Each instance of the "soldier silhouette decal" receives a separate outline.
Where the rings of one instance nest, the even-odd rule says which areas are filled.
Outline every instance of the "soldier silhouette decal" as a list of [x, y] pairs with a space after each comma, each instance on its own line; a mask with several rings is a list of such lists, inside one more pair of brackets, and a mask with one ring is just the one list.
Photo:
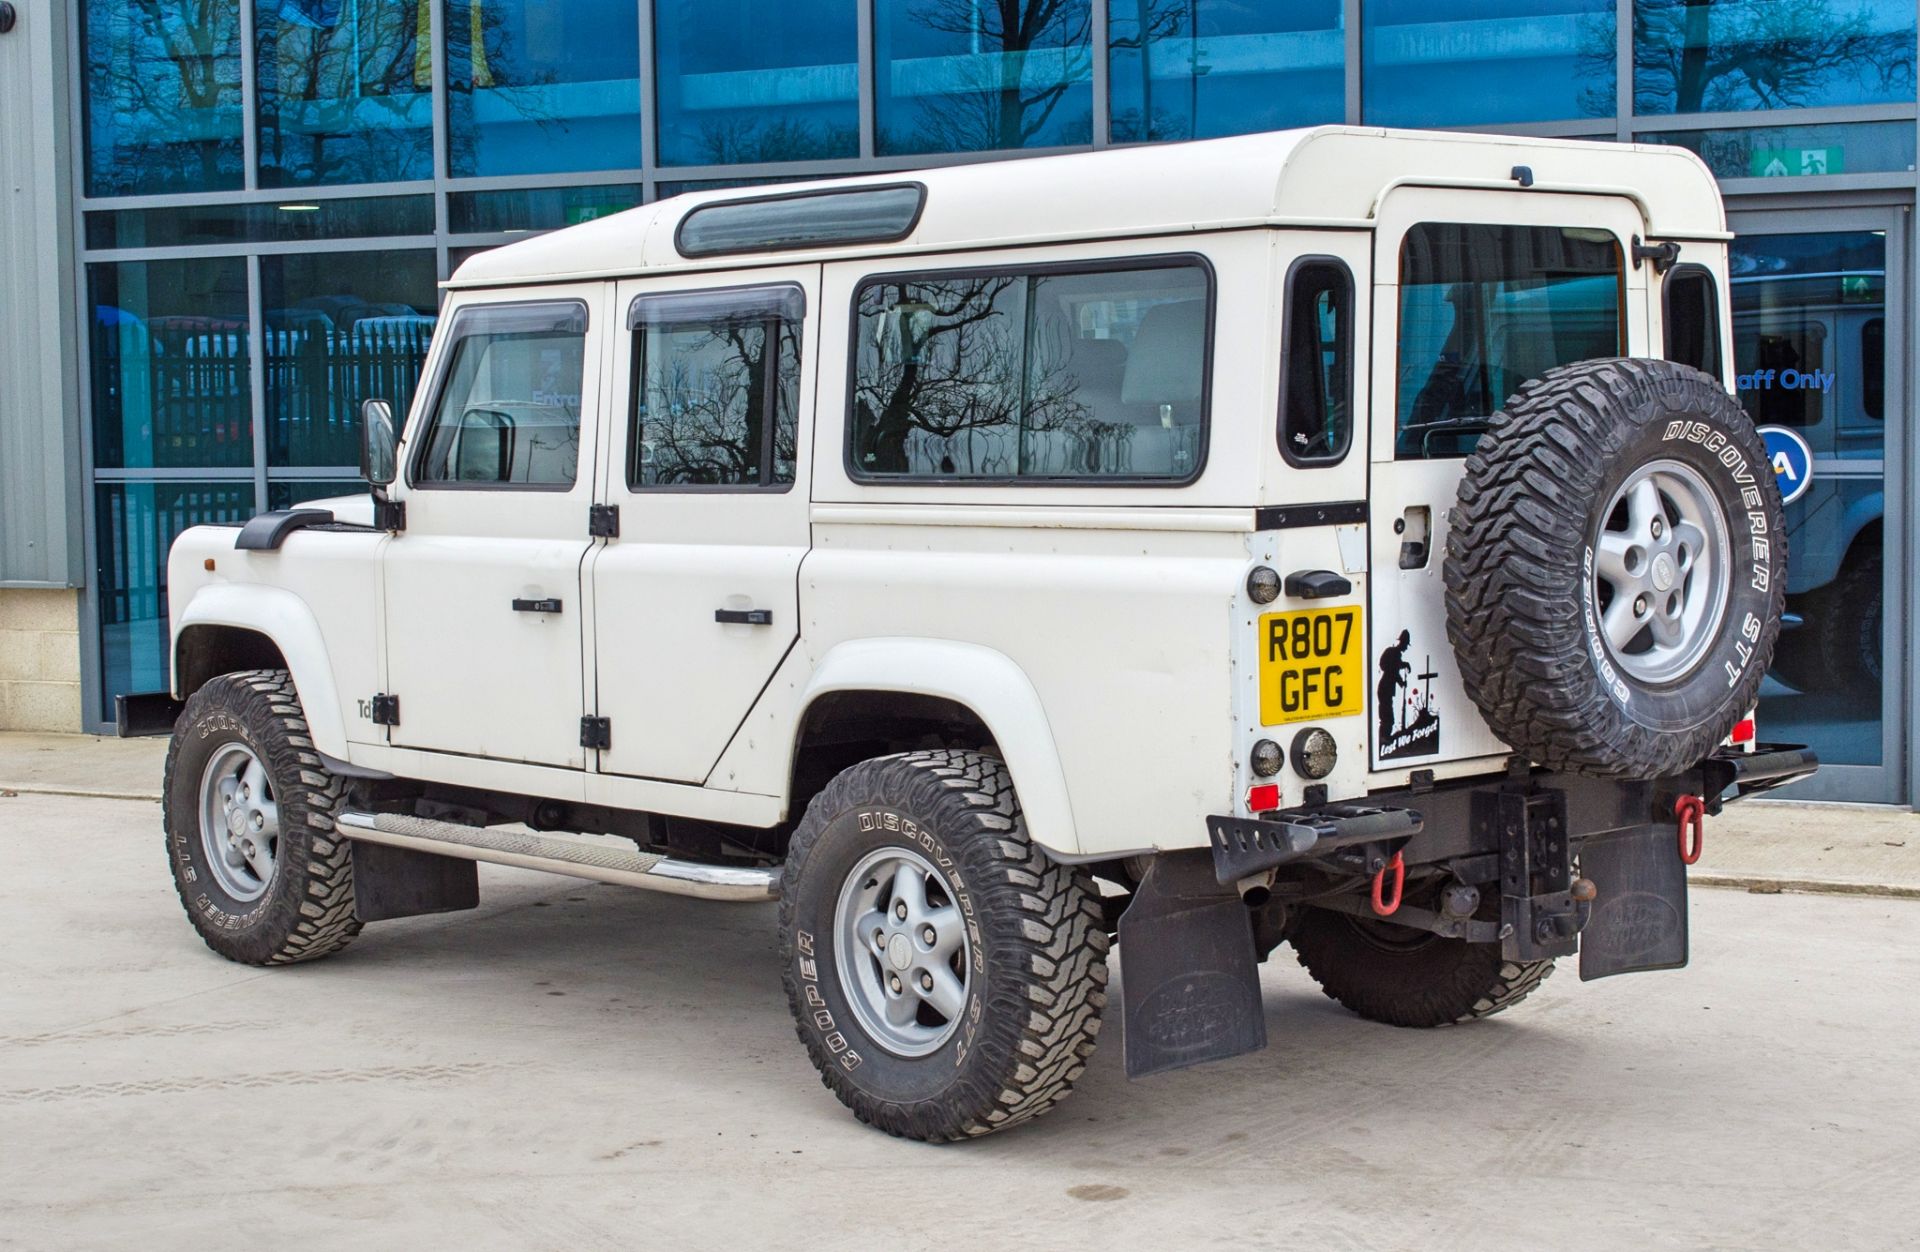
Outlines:
[[1439, 751], [1439, 718], [1433, 700], [1432, 682], [1438, 675], [1432, 669], [1430, 656], [1424, 657], [1423, 672], [1415, 674], [1407, 656], [1411, 646], [1410, 632], [1402, 630], [1395, 644], [1384, 649], [1378, 662], [1379, 676], [1376, 687], [1379, 759], [1383, 761], [1433, 755]]

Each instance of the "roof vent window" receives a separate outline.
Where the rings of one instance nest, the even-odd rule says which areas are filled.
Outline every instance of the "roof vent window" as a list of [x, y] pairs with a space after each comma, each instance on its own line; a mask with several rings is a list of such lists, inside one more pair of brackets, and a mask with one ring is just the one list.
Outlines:
[[711, 203], [694, 208], [681, 221], [676, 232], [676, 249], [682, 256], [695, 257], [780, 250], [829, 245], [890, 242], [906, 237], [918, 221], [925, 199], [925, 186], [915, 183], [792, 193]]

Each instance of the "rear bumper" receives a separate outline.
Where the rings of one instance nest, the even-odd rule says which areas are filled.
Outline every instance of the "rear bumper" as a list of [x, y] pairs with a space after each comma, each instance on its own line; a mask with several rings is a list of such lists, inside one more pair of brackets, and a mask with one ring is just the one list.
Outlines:
[[1483, 777], [1378, 793], [1365, 800], [1247, 817], [1225, 814], [1206, 818], [1217, 880], [1224, 885], [1295, 862], [1322, 862], [1338, 872], [1373, 874], [1397, 851], [1408, 865], [1496, 854], [1501, 850], [1498, 834], [1487, 817], [1488, 804], [1504, 793], [1553, 791], [1565, 795], [1567, 834], [1572, 842], [1674, 823], [1674, 803], [1681, 795], [1698, 795], [1717, 813], [1724, 804], [1806, 778], [1818, 770], [1818, 755], [1802, 745], [1759, 745], [1751, 752], [1723, 749], [1685, 773], [1651, 782], [1614, 781], [1536, 770], [1526, 777]]

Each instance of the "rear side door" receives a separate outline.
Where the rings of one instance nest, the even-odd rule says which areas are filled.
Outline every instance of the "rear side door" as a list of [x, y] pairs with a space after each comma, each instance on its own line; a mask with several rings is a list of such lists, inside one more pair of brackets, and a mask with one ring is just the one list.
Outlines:
[[1631, 245], [1648, 231], [1637, 205], [1627, 198], [1531, 192], [1498, 193], [1427, 187], [1400, 187], [1384, 200], [1375, 237], [1374, 372], [1370, 481], [1372, 756], [1374, 768], [1398, 770], [1506, 753], [1466, 695], [1447, 638], [1442, 568], [1450, 516], [1463, 466], [1489, 419], [1522, 384], [1553, 366], [1602, 357], [1651, 355], [1647, 296], [1650, 268], [1634, 268]]
[[469, 301], [452, 307], [425, 411], [407, 438], [405, 529], [382, 550], [388, 693], [397, 698], [397, 720], [389, 734], [395, 746], [578, 769], [585, 765], [578, 732], [583, 703], [581, 564], [587, 553], [602, 365], [600, 323], [606, 288], [595, 286], [527, 290], [508, 300]]
[[785, 266], [760, 270], [625, 281], [617, 286], [620, 343], [615, 347], [613, 417], [602, 498], [618, 510], [619, 532], [594, 553], [590, 568], [597, 644], [590, 701], [608, 728], [598, 767], [602, 772], [683, 782], [703, 782], [799, 634], [797, 579], [810, 534], [806, 455], [814, 393], [819, 266]]

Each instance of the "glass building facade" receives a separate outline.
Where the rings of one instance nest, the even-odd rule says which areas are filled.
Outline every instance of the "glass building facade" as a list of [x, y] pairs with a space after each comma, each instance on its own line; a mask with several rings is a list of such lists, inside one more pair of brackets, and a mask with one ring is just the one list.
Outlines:
[[[1784, 360], [1841, 362], [1847, 384], [1793, 412], [1828, 480], [1795, 514], [1811, 556], [1797, 573], [1796, 604], [1833, 613], [1881, 578], [1876, 623], [1850, 623], [1857, 652], [1875, 628], [1895, 643], [1912, 555], [1885, 516], [1909, 517], [1912, 208], [1916, 184], [1915, 5], [1908, 0], [574, 0], [74, 0], [77, 198], [91, 583], [87, 717], [106, 723], [115, 693], [159, 687], [165, 674], [165, 550], [181, 527], [354, 489], [358, 401], [374, 394], [407, 403], [438, 310], [437, 282], [473, 252], [686, 190], [1333, 123], [1456, 128], [1678, 144], [1699, 153], [1721, 178], [1745, 241], [1735, 249], [1736, 350], [1747, 373]], [[1810, 699], [1785, 671], [1768, 690], [1769, 712], [1885, 782], [1906, 743], [1880, 715], [1903, 650], [1881, 645], [1872, 674], [1854, 657], [1851, 693]], [[1828, 630], [1786, 666], [1801, 677], [1842, 664]], [[1780, 395], [1742, 391], [1757, 419], [1779, 425]]]

